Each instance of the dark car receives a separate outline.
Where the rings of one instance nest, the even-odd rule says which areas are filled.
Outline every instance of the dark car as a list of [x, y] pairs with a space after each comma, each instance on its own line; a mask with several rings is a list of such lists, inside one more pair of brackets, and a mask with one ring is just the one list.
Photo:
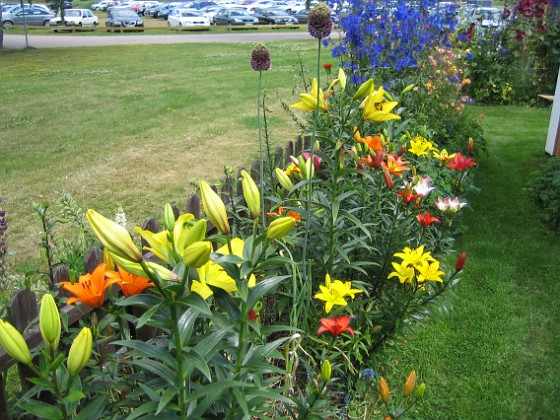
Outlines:
[[256, 17], [248, 13], [238, 9], [230, 9], [224, 8], [219, 11], [214, 15], [213, 20], [213, 25], [227, 25], [231, 26], [236, 25], [256, 25], [259, 21]]
[[292, 15], [297, 19], [300, 24], [304, 24], [308, 22], [309, 11], [308, 10], [304, 10], [294, 14]]
[[105, 23], [107, 27], [143, 27], [144, 23], [138, 14], [131, 9], [125, 8], [112, 7], [112, 8], [107, 9], [107, 17]]
[[73, 6], [71, 1], [66, 1], [62, 2], [56, 1], [52, 3], [47, 6], [56, 13], [58, 13], [58, 11], [62, 3], [64, 5], [64, 9], [71, 9]]
[[256, 16], [261, 24], [275, 24], [279, 25], [284, 24], [295, 24], [299, 23], [297, 18], [280, 9], [257, 9], [255, 12], [255, 18]]

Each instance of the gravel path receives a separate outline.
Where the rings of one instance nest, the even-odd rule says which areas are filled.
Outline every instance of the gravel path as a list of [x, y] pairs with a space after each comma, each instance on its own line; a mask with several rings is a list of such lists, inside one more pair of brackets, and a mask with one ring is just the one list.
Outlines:
[[[278, 40], [305, 39], [312, 38], [307, 32], [281, 32], [277, 33], [228, 33], [206, 34], [184, 34], [162, 35], [137, 35], [125, 34], [127, 35], [89, 36], [57, 35], [40, 35], [28, 34], [28, 47], [39, 48], [68, 47], [103, 46], [112, 45], [135, 44], [159, 44], [205, 42], [262, 42]], [[21, 49], [26, 47], [25, 35], [10, 35], [4, 34], [4, 48], [9, 49]]]

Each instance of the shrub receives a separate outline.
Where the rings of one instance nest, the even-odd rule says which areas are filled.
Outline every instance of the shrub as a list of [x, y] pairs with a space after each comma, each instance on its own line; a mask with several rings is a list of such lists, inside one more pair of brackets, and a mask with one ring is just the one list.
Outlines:
[[543, 219], [551, 228], [555, 233], [560, 234], [560, 159], [556, 157], [550, 159], [536, 176], [532, 183], [533, 187], [533, 196], [539, 206], [543, 208], [546, 212]]

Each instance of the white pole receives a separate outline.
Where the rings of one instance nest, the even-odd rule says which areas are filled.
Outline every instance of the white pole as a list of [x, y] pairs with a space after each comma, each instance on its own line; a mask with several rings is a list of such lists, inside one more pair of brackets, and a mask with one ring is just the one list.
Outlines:
[[549, 126], [547, 139], [545, 149], [546, 153], [557, 157], [560, 153], [560, 68], [559, 71], [554, 98], [554, 99]]

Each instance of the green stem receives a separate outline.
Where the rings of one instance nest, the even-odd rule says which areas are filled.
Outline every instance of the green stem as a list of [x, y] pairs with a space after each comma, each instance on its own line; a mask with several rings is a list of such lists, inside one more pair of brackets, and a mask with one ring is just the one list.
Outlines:
[[259, 71], [259, 79], [257, 107], [258, 113], [258, 129], [259, 151], [259, 155], [260, 163], [259, 167], [260, 185], [261, 216], [261, 219], [263, 224], [263, 228], [267, 226], [265, 226], [266, 221], [265, 217], [264, 198], [264, 167], [263, 144], [262, 136], [261, 119], [261, 103], [262, 81], [262, 71]]
[[173, 327], [174, 342], [176, 349], [176, 356], [178, 380], [178, 401], [181, 419], [186, 419], [186, 392], [184, 372], [184, 358], [180, 336], [178, 321], [178, 315], [176, 311], [178, 309], [177, 305], [171, 305], [171, 312]]

